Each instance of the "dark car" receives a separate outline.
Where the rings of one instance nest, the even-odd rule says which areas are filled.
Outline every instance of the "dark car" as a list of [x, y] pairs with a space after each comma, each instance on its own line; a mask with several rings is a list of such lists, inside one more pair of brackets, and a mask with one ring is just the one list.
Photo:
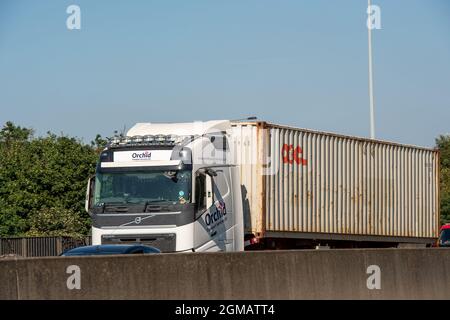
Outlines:
[[95, 245], [93, 246], [84, 246], [71, 249], [60, 255], [63, 256], [74, 256], [97, 255], [109, 255], [132, 254], [143, 254], [158, 253], [162, 252], [158, 249], [153, 247], [142, 245]]

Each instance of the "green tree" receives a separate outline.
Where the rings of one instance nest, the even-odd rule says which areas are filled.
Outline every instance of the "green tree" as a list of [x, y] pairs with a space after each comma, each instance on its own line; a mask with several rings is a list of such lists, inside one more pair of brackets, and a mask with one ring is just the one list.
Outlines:
[[16, 126], [11, 122], [6, 122], [1, 131], [0, 132], [0, 211], [0, 235], [13, 235], [18, 233], [22, 230], [26, 228], [26, 221], [22, 215], [18, 214], [17, 209], [10, 205], [11, 195], [8, 191], [8, 188], [16, 188], [20, 185], [17, 181], [18, 172], [18, 168], [14, 163], [14, 159], [17, 158], [23, 148], [27, 145], [28, 141], [32, 136], [33, 132], [32, 130]]
[[68, 236], [81, 239], [86, 232], [83, 220], [78, 213], [73, 210], [62, 207], [53, 207], [51, 208], [43, 208], [31, 214], [29, 218], [29, 229], [25, 235], [28, 236]]
[[12, 122], [8, 121], [4, 126], [0, 132], [0, 142], [4, 143], [8, 143], [20, 141], [25, 141], [32, 137], [33, 135], [33, 129], [23, 128], [19, 126], [15, 126]]
[[440, 195], [441, 201], [440, 205], [441, 211], [441, 222], [443, 223], [450, 222], [450, 135], [440, 135], [436, 140], [436, 146], [440, 151]]
[[94, 140], [95, 141], [91, 141], [91, 145], [95, 150], [98, 154], [101, 153], [106, 146], [108, 142], [108, 140], [103, 138], [102, 137], [100, 134], [97, 134]]
[[[95, 172], [95, 165], [98, 157], [96, 146], [88, 145], [77, 139], [64, 136], [59, 136], [49, 133], [43, 137], [33, 138], [31, 129], [22, 128], [8, 122], [0, 133], [0, 236], [18, 236], [26, 234], [41, 235], [54, 235], [56, 226], [61, 227], [60, 231], [71, 235], [77, 234], [86, 234], [90, 226], [90, 219], [84, 209], [85, 188], [88, 177]], [[45, 229], [45, 223], [39, 223], [52, 215], [56, 220]], [[72, 220], [66, 217], [72, 213]], [[60, 215], [54, 210], [61, 210]]]

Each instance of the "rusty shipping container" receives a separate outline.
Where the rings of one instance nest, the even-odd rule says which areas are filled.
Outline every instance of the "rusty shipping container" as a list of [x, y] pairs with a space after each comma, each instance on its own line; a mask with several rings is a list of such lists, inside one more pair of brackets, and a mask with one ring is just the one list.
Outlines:
[[236, 161], [240, 164], [245, 224], [246, 232], [262, 237], [269, 237], [369, 241], [415, 242], [431, 243], [438, 236], [439, 220], [439, 152], [431, 149], [301, 129], [261, 122], [232, 122], [231, 144]]

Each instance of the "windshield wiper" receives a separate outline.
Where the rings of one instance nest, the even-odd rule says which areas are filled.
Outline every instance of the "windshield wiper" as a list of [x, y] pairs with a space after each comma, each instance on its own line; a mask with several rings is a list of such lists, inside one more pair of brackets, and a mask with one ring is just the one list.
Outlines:
[[128, 212], [131, 206], [135, 207], [136, 206], [144, 205], [143, 212], [146, 212], [149, 205], [156, 203], [161, 203], [174, 202], [174, 200], [162, 199], [150, 199], [143, 202], [145, 203], [139, 202], [128, 201], [126, 202], [104, 202], [96, 207], [101, 208], [101, 212], [105, 214], [105, 211], [126, 212]]
[[102, 213], [105, 213], [105, 211], [108, 207], [108, 209], [112, 209], [117, 212], [128, 212], [128, 208], [126, 207], [126, 203], [118, 202], [110, 202], [108, 203], [104, 202], [101, 207], [102, 209]]
[[149, 204], [155, 203], [166, 202], [174, 202], [174, 201], [166, 199], [150, 199], [152, 200], [147, 200], [145, 203], [143, 212], [146, 212]]

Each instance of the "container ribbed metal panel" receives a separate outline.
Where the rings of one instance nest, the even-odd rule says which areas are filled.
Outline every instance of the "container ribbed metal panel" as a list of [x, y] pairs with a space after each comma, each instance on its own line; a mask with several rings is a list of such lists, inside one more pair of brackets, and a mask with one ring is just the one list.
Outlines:
[[231, 140], [232, 144], [231, 146], [234, 151], [235, 163], [239, 163], [241, 182], [242, 196], [243, 200], [245, 228], [250, 231], [256, 232], [256, 230], [263, 228], [260, 214], [252, 214], [250, 213], [262, 212], [262, 208], [263, 204], [261, 200], [261, 194], [262, 190], [261, 177], [257, 172], [257, 167], [259, 163], [257, 158], [258, 152], [258, 144], [259, 136], [256, 126], [250, 125], [242, 125], [233, 127], [233, 136]]
[[293, 128], [264, 123], [233, 123], [232, 137], [238, 164], [245, 160], [245, 165], [241, 165], [241, 182], [243, 189], [244, 201], [249, 203], [244, 208], [246, 219], [246, 231], [263, 234], [268, 231], [400, 237], [433, 238], [437, 237], [439, 225], [439, 152], [430, 149]]

